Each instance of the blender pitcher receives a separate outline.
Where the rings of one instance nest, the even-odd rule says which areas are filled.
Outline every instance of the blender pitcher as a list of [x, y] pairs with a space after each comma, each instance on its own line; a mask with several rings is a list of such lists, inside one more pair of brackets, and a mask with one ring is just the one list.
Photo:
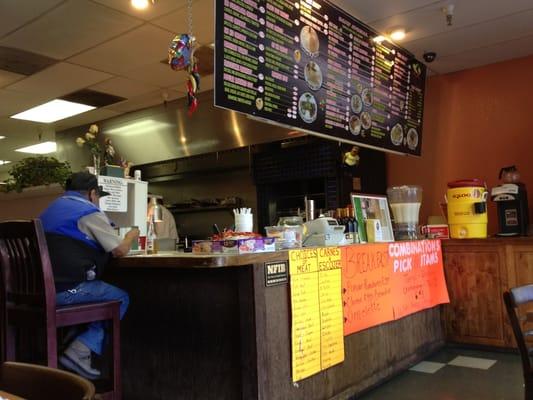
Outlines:
[[414, 240], [418, 239], [418, 229], [419, 213], [422, 197], [422, 187], [413, 185], [404, 185], [391, 187], [387, 189], [388, 200], [394, 217], [394, 235], [396, 240]]

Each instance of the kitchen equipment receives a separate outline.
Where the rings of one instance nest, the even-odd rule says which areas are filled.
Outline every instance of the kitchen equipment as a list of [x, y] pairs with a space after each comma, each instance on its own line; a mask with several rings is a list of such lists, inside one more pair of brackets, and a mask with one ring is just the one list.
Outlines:
[[265, 227], [266, 236], [270, 238], [276, 238], [275, 244], [277, 250], [281, 249], [302, 247], [302, 243], [303, 225], [285, 225], [283, 226], [269, 226]]
[[500, 179], [503, 177], [504, 184], [494, 187], [491, 191], [491, 199], [497, 203], [497, 207], [499, 224], [499, 236], [515, 236], [519, 235], [526, 236], [527, 234], [529, 222], [527, 193], [525, 185], [519, 182], [520, 177], [515, 166], [502, 168], [499, 175]]
[[448, 189], [446, 194], [448, 221], [450, 228], [450, 234], [451, 238], [461, 239], [472, 238], [487, 238], [487, 208], [486, 204], [488, 195], [487, 189], [484, 181], [477, 179], [471, 179], [469, 180], [461, 180], [448, 183]]
[[416, 240], [418, 237], [419, 228], [418, 230], [419, 213], [422, 197], [422, 187], [414, 185], [404, 185], [387, 188], [387, 194], [388, 200], [394, 216], [394, 235], [396, 240]]
[[339, 225], [336, 219], [329, 217], [320, 217], [305, 223], [304, 226], [304, 238], [302, 244], [304, 246], [334, 246], [347, 244], [345, 238], [344, 232], [345, 226]]
[[307, 199], [307, 197], [305, 197], [305, 213], [306, 221], [310, 221], [314, 219], [315, 215], [315, 201], [313, 200]]

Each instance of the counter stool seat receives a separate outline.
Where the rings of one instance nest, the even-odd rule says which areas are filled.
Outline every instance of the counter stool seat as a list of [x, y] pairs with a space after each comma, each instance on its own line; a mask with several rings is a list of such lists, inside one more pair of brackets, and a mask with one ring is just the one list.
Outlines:
[[110, 328], [112, 350], [111, 387], [101, 394], [102, 399], [121, 400], [120, 339], [120, 301], [109, 301], [56, 307], [56, 293], [52, 269], [44, 232], [39, 219], [21, 221], [9, 221], [0, 223], [0, 313], [2, 324], [2, 347], [4, 361], [17, 361], [17, 336], [16, 328], [41, 328], [44, 332], [44, 343], [46, 350], [46, 362], [49, 367], [57, 368], [58, 355], [57, 328], [99, 321], [110, 321]]
[[47, 400], [93, 400], [95, 397], [95, 387], [91, 382], [84, 378], [69, 372], [63, 371], [53, 368], [32, 364], [13, 362], [5, 362], [0, 367], [0, 390], [10, 393], [6, 397], [11, 399], [14, 394], [17, 398]]

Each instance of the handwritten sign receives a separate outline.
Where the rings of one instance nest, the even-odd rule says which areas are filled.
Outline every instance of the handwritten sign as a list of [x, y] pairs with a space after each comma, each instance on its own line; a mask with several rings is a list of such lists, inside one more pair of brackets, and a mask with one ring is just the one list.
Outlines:
[[399, 318], [436, 305], [449, 302], [443, 269], [440, 240], [424, 240], [365, 245], [348, 246], [342, 249], [344, 322], [344, 334], [346, 335]]
[[435, 305], [450, 302], [445, 284], [440, 241], [433, 240], [431, 241], [415, 241], [391, 243], [388, 247], [388, 256], [392, 266], [393, 295], [395, 300], [393, 306], [395, 320], [423, 309], [429, 308]]
[[347, 246], [343, 248], [343, 293], [344, 315], [344, 331], [345, 335], [387, 322], [394, 319], [391, 285], [391, 274], [386, 245], [381, 244]]
[[317, 252], [316, 248], [307, 250], [290, 250], [289, 255], [289, 261], [292, 319], [292, 373], [294, 382], [298, 381], [321, 371], [320, 314], [319, 305]]
[[339, 248], [327, 248], [293, 250], [289, 251], [289, 260], [292, 318], [292, 362], [293, 382], [298, 381], [341, 362], [344, 360], [344, 348], [341, 285], [341, 252]]
[[98, 176], [98, 182], [106, 192], [111, 194], [100, 198], [100, 207], [103, 211], [116, 212], [127, 212], [128, 196], [127, 185], [127, 181], [121, 178], [105, 176]]
[[342, 271], [341, 252], [340, 248], [335, 247], [318, 248], [318, 271], [319, 293], [320, 315], [321, 339], [321, 368], [325, 369], [344, 361], [343, 311], [341, 290], [342, 292], [341, 275]]

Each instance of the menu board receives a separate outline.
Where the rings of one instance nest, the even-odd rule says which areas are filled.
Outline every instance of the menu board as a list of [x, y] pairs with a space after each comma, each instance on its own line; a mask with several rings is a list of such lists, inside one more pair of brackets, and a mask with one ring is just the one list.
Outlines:
[[426, 68], [407, 51], [388, 41], [377, 42], [378, 33], [327, 1], [309, 0], [225, 0], [216, 2], [215, 105], [329, 138], [397, 152], [420, 155], [422, 136], [422, 124]]

